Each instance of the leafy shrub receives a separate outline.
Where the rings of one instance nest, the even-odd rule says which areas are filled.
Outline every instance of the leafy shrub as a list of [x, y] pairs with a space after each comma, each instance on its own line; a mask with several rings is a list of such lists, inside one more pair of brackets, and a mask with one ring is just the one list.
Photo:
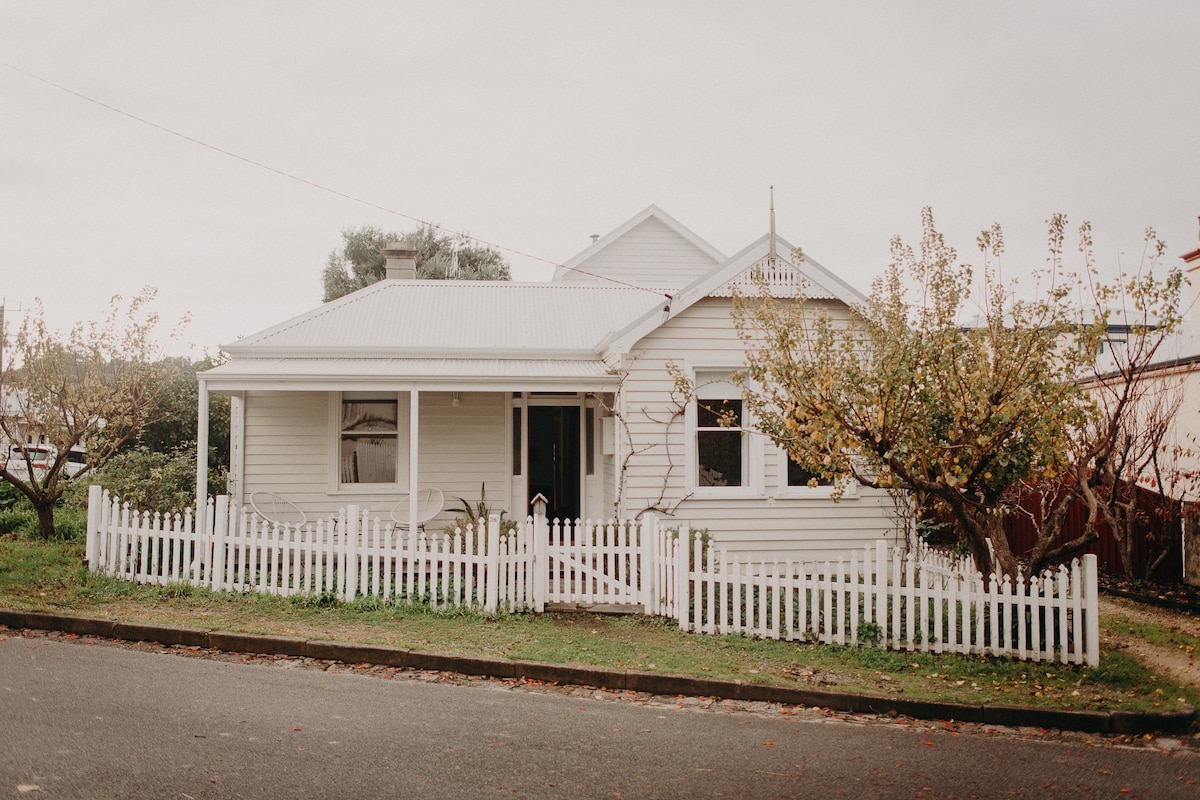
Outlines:
[[341, 601], [336, 592], [331, 590], [327, 590], [317, 594], [307, 593], [294, 595], [289, 598], [289, 602], [293, 605], [300, 608], [332, 608], [340, 605]]
[[38, 533], [38, 524], [36, 515], [32, 509], [24, 507], [16, 506], [0, 510], [0, 534], [12, 533], [22, 537], [28, 535]]
[[[105, 465], [99, 472], [71, 487], [69, 494], [69, 503], [81, 507], [86, 507], [87, 487], [95, 482], [138, 510], [179, 513], [194, 505], [196, 462], [195, 449], [184, 447], [165, 453], [140, 448], [120, 453]], [[213, 481], [210, 477], [209, 493], [214, 493]]]
[[[0, 510], [0, 534], [10, 534], [18, 538], [27, 538], [32, 539], [41, 537], [37, 515], [29, 503], [23, 500], [7, 510]], [[85, 511], [60, 506], [55, 512], [55, 527], [54, 538], [62, 541], [75, 542], [82, 542], [86, 535], [86, 526], [87, 520]]]
[[858, 628], [858, 638], [860, 646], [873, 646], [878, 647], [884, 639], [884, 629], [878, 622], [867, 622], [864, 618], [860, 617]]
[[4, 481], [0, 481], [0, 511], [10, 510], [20, 503], [25, 498], [17, 490], [14, 486]]

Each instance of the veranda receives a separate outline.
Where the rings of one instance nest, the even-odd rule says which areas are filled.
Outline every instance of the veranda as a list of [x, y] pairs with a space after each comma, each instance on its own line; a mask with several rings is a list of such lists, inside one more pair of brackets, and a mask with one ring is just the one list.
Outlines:
[[196, 514], [169, 515], [136, 511], [95, 485], [90, 489], [86, 554], [90, 570], [146, 584], [184, 583], [220, 591], [292, 595], [329, 593], [346, 602], [370, 595], [386, 602], [422, 602], [435, 607], [468, 606], [494, 613], [567, 607], [624, 610], [674, 619], [683, 630], [897, 649], [976, 654], [1093, 665], [1099, 662], [1096, 559], [1093, 555], [1030, 578], [983, 578], [970, 561], [923, 548], [907, 552], [882, 541], [830, 563], [758, 563], [735, 560], [684, 524], [667, 528], [654, 514], [626, 521], [550, 521], [537, 515], [503, 529], [498, 515], [451, 533], [409, 531], [352, 504], [335, 516], [302, 526], [268, 523], [224, 496], [209, 499], [201, 531], [195, 527]]

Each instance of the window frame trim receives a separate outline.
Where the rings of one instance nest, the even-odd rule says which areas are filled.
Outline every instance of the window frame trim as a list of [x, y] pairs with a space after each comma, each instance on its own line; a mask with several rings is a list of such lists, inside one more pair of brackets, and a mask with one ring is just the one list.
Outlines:
[[741, 435], [745, 437], [743, 472], [743, 484], [739, 486], [703, 486], [699, 485], [698, 420], [699, 389], [697, 374], [717, 372], [731, 373], [744, 368], [744, 363], [723, 363], [707, 360], [701, 363], [684, 363], [680, 365], [692, 382], [693, 390], [684, 410], [684, 437], [686, 470], [685, 487], [692, 500], [762, 499], [766, 497], [764, 476], [765, 452], [763, 445], [764, 437], [753, 429], [754, 418], [748, 403], [740, 392], [734, 399], [742, 400]]
[[[331, 437], [329, 467], [330, 495], [342, 496], [372, 494], [400, 494], [408, 491], [408, 463], [411, 444], [408, 422], [411, 415], [411, 401], [407, 391], [338, 390], [330, 393], [330, 421]], [[395, 399], [397, 406], [396, 437], [396, 482], [357, 483], [342, 483], [340, 466], [342, 437], [344, 432], [342, 428], [343, 403], [347, 394], [356, 395], [375, 395], [377, 399], [386, 400]]]
[[844, 487], [840, 499], [855, 499], [859, 497], [857, 481], [847, 481], [835, 480], [832, 484], [814, 487], [806, 486], [793, 486], [789, 484], [787, 475], [790, 459], [786, 451], [780, 447], [776, 447], [777, 459], [777, 472], [779, 483], [777, 496], [782, 499], [811, 500], [828, 500], [832, 498], [835, 490], [839, 485]]

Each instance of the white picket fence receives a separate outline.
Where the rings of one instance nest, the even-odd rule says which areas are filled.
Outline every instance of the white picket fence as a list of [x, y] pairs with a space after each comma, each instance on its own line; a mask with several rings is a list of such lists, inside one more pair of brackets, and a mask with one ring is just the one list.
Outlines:
[[208, 500], [206, 530], [196, 532], [193, 512], [172, 515], [138, 512], [96, 485], [90, 488], [86, 559], [92, 569], [134, 582], [149, 584], [186, 583], [219, 591], [254, 592], [284, 596], [330, 594], [345, 602], [372, 595], [384, 601], [426, 602], [435, 607], [468, 606], [491, 612], [499, 609], [544, 611], [552, 603], [641, 605], [646, 613], [671, 615], [670, 560], [663, 557], [670, 536], [651, 515], [640, 521], [597, 523], [582, 521], [562, 523], [531, 517], [513, 529], [503, 530], [498, 516], [451, 534], [398, 529], [390, 519], [352, 505], [332, 517], [302, 526], [269, 523], [223, 496]]
[[96, 485], [90, 488], [86, 559], [91, 569], [131, 581], [150, 584], [183, 583], [222, 591], [293, 595], [330, 595], [346, 601], [373, 596], [385, 602], [423, 602], [435, 607], [467, 606], [488, 611], [544, 610], [555, 603], [639, 607], [642, 613], [676, 619], [682, 630], [842, 644], [867, 644], [907, 650], [988, 654], [1025, 659], [1097, 664], [1099, 656], [1096, 561], [1094, 555], [1029, 580], [983, 580], [969, 561], [924, 548], [905, 554], [881, 541], [833, 564], [742, 562], [683, 529], [669, 532], [652, 514], [638, 521], [561, 522], [532, 517], [505, 531], [498, 517], [452, 534], [407, 531], [371, 512], [350, 505], [336, 516], [302, 526], [270, 524], [223, 496], [208, 500], [205, 530], [195, 531], [194, 514], [168, 515], [135, 511]]
[[841, 644], [869, 644], [910, 651], [986, 654], [1038, 661], [1050, 660], [1095, 666], [1099, 662], [1098, 581], [1096, 557], [1092, 554], [1036, 576], [984, 580], [969, 558], [953, 557], [925, 547], [906, 554], [881, 541], [834, 563], [813, 564], [740, 562], [694, 536], [687, 557], [679, 559], [678, 619], [681, 629], [712, 633], [742, 633], [759, 637]]

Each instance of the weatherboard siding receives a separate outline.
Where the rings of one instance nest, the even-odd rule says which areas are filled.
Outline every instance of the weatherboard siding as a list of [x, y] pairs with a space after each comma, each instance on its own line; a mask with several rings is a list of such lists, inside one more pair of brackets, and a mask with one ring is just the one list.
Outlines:
[[[279, 494], [302, 508], [311, 519], [331, 515], [352, 503], [386, 515], [404, 491], [361, 491], [337, 488], [333, 466], [336, 450], [335, 414], [329, 392], [246, 392], [245, 417], [244, 497], [257, 490]], [[461, 393], [458, 407], [446, 391], [420, 394], [419, 457], [418, 467], [420, 487], [441, 488], [446, 499], [444, 512], [425, 526], [430, 533], [453, 521], [452, 509], [460, 498], [472, 503], [479, 501], [482, 486], [497, 509], [511, 508], [505, 452], [505, 397], [503, 393]]]
[[[830, 559], [878, 538], [895, 536], [893, 501], [887, 493], [859, 488], [855, 494], [836, 502], [828, 497], [789, 497], [784, 463], [778, 449], [763, 439], [749, 450], [760, 459], [761, 480], [752, 493], [736, 497], [697, 497], [689, 482], [690, 452], [681, 395], [672, 401], [672, 382], [666, 366], [673, 361], [689, 373], [696, 369], [736, 369], [744, 364], [744, 347], [734, 331], [728, 299], [706, 298], [640, 341], [625, 362], [626, 374], [622, 385], [623, 451], [633, 453], [627, 462], [621, 512], [627, 516], [649, 509], [668, 512], [695, 528], [707, 529], [718, 545], [744, 557], [813, 560]], [[830, 313], [846, 313], [843, 307], [829, 305]]]
[[449, 510], [460, 505], [459, 498], [475, 505], [480, 501], [481, 486], [492, 509], [512, 513], [510, 482], [510, 463], [506, 457], [506, 405], [504, 392], [460, 393], [459, 406], [453, 406], [450, 392], [422, 393], [420, 402], [421, 422], [419, 434], [419, 474], [422, 487], [440, 488], [445, 496], [445, 508], [436, 520], [426, 526], [427, 531], [439, 530], [453, 521], [455, 515]]
[[709, 256], [657, 218], [650, 217], [579, 265], [577, 271], [560, 270], [555, 281], [595, 282], [597, 275], [640, 285], [660, 287], [682, 287], [715, 267], [715, 261]]

